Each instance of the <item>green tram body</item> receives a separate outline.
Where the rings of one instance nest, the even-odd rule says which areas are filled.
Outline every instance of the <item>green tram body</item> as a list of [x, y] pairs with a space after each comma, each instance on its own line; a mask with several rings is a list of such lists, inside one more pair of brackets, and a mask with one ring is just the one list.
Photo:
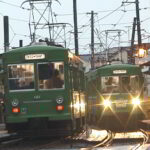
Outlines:
[[102, 129], [106, 129], [116, 131], [121, 131], [136, 130], [138, 127], [138, 122], [143, 119], [145, 119], [143, 108], [144, 104], [143, 94], [143, 90], [144, 78], [143, 78], [141, 70], [139, 66], [127, 64], [113, 64], [109, 65], [103, 66], [94, 70], [89, 71], [86, 75], [86, 83], [88, 103], [88, 122], [96, 128]]
[[[71, 53], [70, 53], [68, 49], [58, 47], [46, 46], [30, 46], [26, 47], [20, 48], [4, 53], [2, 57], [3, 61], [4, 73], [5, 97], [4, 95], [5, 116], [5, 120], [6, 126], [9, 132], [16, 131], [30, 130], [39, 129], [37, 130], [48, 129], [54, 131], [58, 129], [63, 130], [67, 133], [65, 130], [74, 131], [80, 128], [82, 128], [85, 122], [85, 103], [84, 80], [84, 70], [83, 65], [79, 58]], [[58, 71], [60, 74], [61, 81], [61, 86], [58, 84], [57, 86], [57, 80], [52, 77], [58, 75]]]

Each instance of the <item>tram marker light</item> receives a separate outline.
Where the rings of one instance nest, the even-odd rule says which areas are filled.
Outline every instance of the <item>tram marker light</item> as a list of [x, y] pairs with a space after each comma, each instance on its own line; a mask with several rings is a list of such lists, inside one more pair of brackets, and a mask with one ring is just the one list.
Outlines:
[[57, 111], [63, 111], [64, 110], [64, 106], [62, 105], [57, 105], [56, 108]]
[[15, 113], [20, 113], [20, 108], [16, 107], [14, 107], [13, 109], [12, 107], [12, 112]]

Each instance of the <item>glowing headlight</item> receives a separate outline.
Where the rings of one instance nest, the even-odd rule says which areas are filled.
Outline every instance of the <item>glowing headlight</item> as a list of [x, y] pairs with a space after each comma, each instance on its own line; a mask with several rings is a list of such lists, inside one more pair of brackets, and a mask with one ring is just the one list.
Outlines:
[[64, 101], [63, 97], [59, 96], [61, 97], [56, 98], [57, 105], [58, 104], [64, 103], [62, 102]]
[[110, 100], [104, 100], [103, 105], [106, 107], [110, 107], [111, 105], [111, 104]]
[[132, 104], [135, 105], [140, 105], [140, 99], [139, 98], [135, 98], [133, 99], [132, 100]]

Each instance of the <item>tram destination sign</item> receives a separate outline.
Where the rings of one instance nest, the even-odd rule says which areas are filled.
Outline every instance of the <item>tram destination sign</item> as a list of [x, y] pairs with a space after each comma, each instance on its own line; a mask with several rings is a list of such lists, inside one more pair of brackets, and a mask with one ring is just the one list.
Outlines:
[[115, 70], [114, 69], [113, 74], [126, 74], [127, 72], [127, 70]]
[[45, 54], [27, 54], [29, 55], [25, 55], [25, 60], [34, 60], [41, 59], [45, 59]]

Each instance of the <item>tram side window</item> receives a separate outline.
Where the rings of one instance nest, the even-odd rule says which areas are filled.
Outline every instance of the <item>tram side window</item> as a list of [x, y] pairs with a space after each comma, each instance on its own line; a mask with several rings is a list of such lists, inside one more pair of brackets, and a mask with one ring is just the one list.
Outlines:
[[78, 90], [79, 83], [78, 79], [79, 80], [78, 76], [78, 72], [74, 67], [73, 69], [73, 88], [74, 90]]
[[81, 90], [84, 91], [85, 87], [85, 83], [84, 72], [80, 72], [80, 80], [81, 84], [80, 82], [81, 86]]
[[73, 80], [72, 78], [73, 84], [73, 89], [76, 90], [82, 90], [83, 92], [84, 88], [84, 85], [85, 87], [84, 82], [84, 73], [78, 70], [76, 69], [78, 68], [73, 68], [73, 72], [72, 70], [73, 76]]
[[39, 89], [53, 89], [64, 88], [64, 63], [62, 62], [47, 62], [49, 63], [44, 63], [38, 64], [38, 85]]
[[17, 64], [15, 65], [9, 65], [8, 68], [8, 79], [9, 89], [12, 90], [19, 90], [30, 89], [34, 89], [34, 65], [32, 64]]
[[81, 76], [80, 71], [77, 71], [77, 78], [76, 76], [77, 82], [76, 80], [77, 84], [77, 90], [81, 90]]

